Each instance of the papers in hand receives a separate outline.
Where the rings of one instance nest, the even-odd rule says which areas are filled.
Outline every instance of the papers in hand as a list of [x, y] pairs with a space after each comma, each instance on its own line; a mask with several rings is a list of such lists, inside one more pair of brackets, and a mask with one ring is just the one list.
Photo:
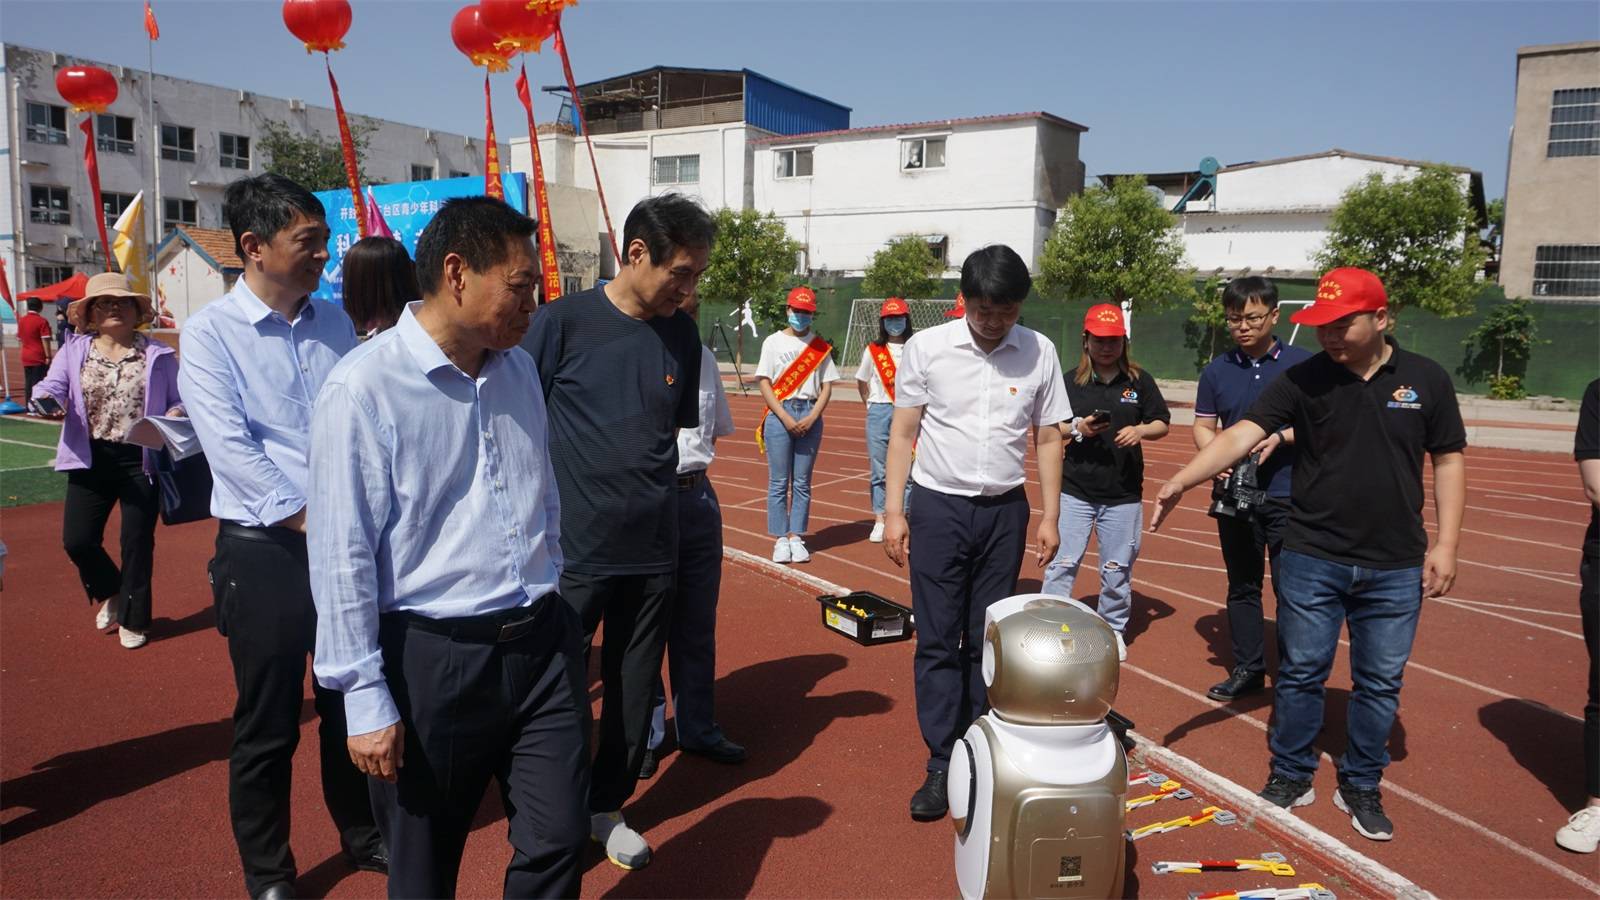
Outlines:
[[186, 418], [163, 416], [152, 416], [137, 420], [128, 432], [127, 441], [151, 449], [166, 449], [175, 461], [182, 460], [199, 453], [202, 449], [191, 421]]

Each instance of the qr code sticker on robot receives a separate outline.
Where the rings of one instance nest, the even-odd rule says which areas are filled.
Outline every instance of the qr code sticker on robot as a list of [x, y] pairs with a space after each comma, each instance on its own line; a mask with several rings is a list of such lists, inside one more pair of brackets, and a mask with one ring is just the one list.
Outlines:
[[1062, 883], [1077, 883], [1083, 880], [1081, 872], [1082, 857], [1078, 856], [1060, 857], [1060, 870], [1057, 882]]
[[829, 627], [853, 637], [859, 637], [858, 622], [852, 618], [840, 615], [830, 610], [825, 610], [825, 622]]

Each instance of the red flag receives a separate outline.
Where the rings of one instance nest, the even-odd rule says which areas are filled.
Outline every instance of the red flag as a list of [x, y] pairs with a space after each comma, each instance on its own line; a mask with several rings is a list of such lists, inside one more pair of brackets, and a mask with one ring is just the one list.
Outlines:
[[504, 200], [504, 196], [497, 142], [492, 114], [492, 106], [489, 74], [486, 69], [485, 78], [486, 123], [485, 174], [485, 194], [492, 198]]
[[620, 268], [622, 261], [604, 195], [589, 129], [588, 130], [559, 18], [554, 31], [554, 45], [558, 52], [578, 123], [587, 144], [595, 179], [597, 193], [615, 258]]
[[145, 29], [151, 41], [158, 40], [160, 35], [158, 24], [151, 5], [150, 0], [146, 0], [144, 11], [144, 21]]
[[101, 246], [106, 262], [106, 271], [113, 271], [111, 247], [107, 237], [100, 179], [98, 169], [94, 117], [88, 115], [80, 125], [80, 130], [84, 133], [86, 142], [84, 160], [92, 195], [93, 204], [91, 213], [96, 223]]
[[368, 236], [365, 208], [359, 186], [359, 169], [352, 138], [340, 96], [338, 87], [325, 52], [325, 64], [333, 97], [337, 123], [339, 128], [344, 165], [346, 170], [348, 185], [356, 215], [359, 239]]
[[0, 257], [0, 295], [15, 313], [16, 309], [10, 288], [4, 259]]
[[532, 102], [524, 62], [516, 84], [517, 94], [526, 111], [534, 174], [534, 193], [545, 302], [553, 301], [563, 294], [558, 259], [555, 251], [556, 245], [550, 214], [547, 189], [532, 106]]
[[368, 236], [393, 238], [394, 236], [385, 219], [370, 187], [368, 187], [366, 197], [365, 219]]

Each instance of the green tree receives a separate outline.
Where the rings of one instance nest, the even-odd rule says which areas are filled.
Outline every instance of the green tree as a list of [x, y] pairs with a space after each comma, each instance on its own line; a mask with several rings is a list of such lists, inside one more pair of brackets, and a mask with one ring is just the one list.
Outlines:
[[1228, 346], [1232, 339], [1226, 324], [1226, 311], [1221, 298], [1221, 281], [1213, 277], [1197, 290], [1193, 302], [1193, 311], [1183, 326], [1185, 346], [1193, 351], [1195, 369], [1198, 373], [1220, 352]]
[[930, 249], [928, 243], [919, 236], [906, 236], [894, 240], [875, 253], [866, 268], [861, 288], [863, 297], [876, 297], [927, 298], [936, 292], [943, 267]]
[[1193, 272], [1186, 262], [1183, 240], [1175, 229], [1179, 221], [1146, 187], [1143, 177], [1117, 179], [1109, 188], [1097, 185], [1070, 199], [1046, 242], [1041, 259], [1039, 287], [1042, 294], [1061, 299], [1094, 298], [1119, 303], [1131, 299], [1135, 309], [1161, 309], [1181, 300], [1194, 300], [1196, 289]]
[[1329, 235], [1315, 262], [1321, 270], [1354, 265], [1376, 273], [1384, 283], [1392, 314], [1413, 305], [1447, 318], [1471, 313], [1480, 287], [1476, 279], [1485, 259], [1479, 236], [1479, 221], [1457, 172], [1443, 166], [1428, 165], [1414, 177], [1387, 181], [1376, 172], [1348, 190], [1331, 217]]
[[773, 215], [750, 209], [738, 210], [723, 208], [715, 213], [717, 237], [698, 290], [705, 297], [739, 303], [750, 299], [754, 316], [769, 327], [781, 327], [785, 319], [785, 289], [791, 283], [797, 254], [802, 248], [800, 243], [790, 238], [784, 224]]
[[[265, 134], [257, 139], [257, 148], [266, 156], [265, 171], [288, 177], [313, 192], [343, 188], [348, 185], [341, 146], [336, 139], [329, 139], [316, 132], [303, 136], [294, 132], [284, 123], [268, 120], [263, 125]], [[359, 120], [351, 122], [350, 129], [358, 164], [359, 180], [363, 186], [370, 183], [370, 178], [361, 167], [361, 161], [365, 158], [371, 136], [377, 126]]]
[[1467, 335], [1463, 342], [1465, 353], [1457, 372], [1472, 381], [1488, 381], [1491, 396], [1498, 399], [1517, 399], [1526, 395], [1521, 382], [1533, 349], [1538, 344], [1536, 320], [1530, 311], [1530, 302], [1525, 299], [1504, 302], [1490, 310], [1480, 325]]

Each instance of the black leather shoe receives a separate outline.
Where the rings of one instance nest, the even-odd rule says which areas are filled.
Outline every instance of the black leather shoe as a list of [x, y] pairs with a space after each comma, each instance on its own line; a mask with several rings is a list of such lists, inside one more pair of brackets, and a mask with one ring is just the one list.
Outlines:
[[706, 757], [717, 762], [727, 764], [741, 763], [746, 759], [747, 753], [744, 747], [723, 737], [715, 744], [702, 748], [691, 747], [685, 746], [681, 748], [686, 752]]
[[640, 768], [638, 775], [639, 779], [649, 779], [658, 771], [658, 760], [654, 750], [647, 748], [644, 753]]
[[291, 882], [279, 882], [269, 886], [255, 897], [255, 900], [293, 900], [297, 895]]
[[922, 786], [914, 794], [910, 803], [910, 811], [912, 819], [923, 822], [939, 820], [946, 815], [948, 808], [945, 772], [929, 772]]
[[377, 851], [363, 856], [358, 856], [345, 852], [345, 858], [355, 869], [387, 875], [389, 870], [389, 859], [385, 848], [380, 847]]
[[1208, 697], [1216, 701], [1228, 702], [1263, 690], [1265, 681], [1264, 673], [1251, 671], [1242, 667], [1236, 667], [1227, 679], [1211, 687], [1207, 692]]

